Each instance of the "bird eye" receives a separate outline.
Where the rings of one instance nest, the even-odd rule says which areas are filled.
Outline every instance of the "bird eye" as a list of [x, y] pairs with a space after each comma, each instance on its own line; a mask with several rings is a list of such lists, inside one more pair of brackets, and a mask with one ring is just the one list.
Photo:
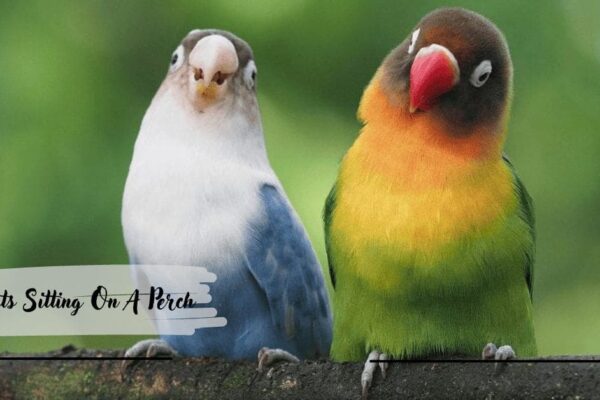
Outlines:
[[489, 78], [492, 72], [492, 63], [488, 60], [484, 60], [474, 69], [471, 75], [470, 79], [470, 83], [475, 87], [480, 87], [484, 85]]
[[256, 84], [257, 69], [254, 61], [250, 60], [244, 69], [243, 78], [244, 76], [244, 81], [248, 88], [253, 88]]
[[420, 28], [419, 28], [412, 33], [411, 40], [408, 50], [408, 54], [411, 54], [414, 50], [416, 43], [420, 33]]
[[169, 71], [174, 71], [178, 69], [183, 63], [184, 57], [184, 49], [182, 45], [181, 45], [177, 47], [177, 48], [173, 53], [171, 57], [170, 65], [169, 69], [171, 70]]

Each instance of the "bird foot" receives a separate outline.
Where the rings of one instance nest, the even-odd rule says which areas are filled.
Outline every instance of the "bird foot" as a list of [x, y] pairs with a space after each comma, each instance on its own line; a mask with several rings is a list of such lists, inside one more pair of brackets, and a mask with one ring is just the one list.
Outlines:
[[281, 361], [285, 361], [294, 363], [298, 363], [300, 361], [297, 357], [290, 353], [284, 350], [280, 349], [272, 349], [264, 347], [259, 350], [257, 358], [258, 358], [258, 364], [257, 371], [262, 372], [264, 367], [270, 366], [276, 362]]
[[[365, 363], [363, 371], [361, 375], [362, 399], [366, 400], [368, 396], [368, 391], [372, 384], [375, 371], [378, 365], [381, 371], [383, 379], [385, 379], [389, 363], [385, 362], [388, 358], [388, 355], [374, 350], [370, 352]], [[380, 361], [378, 362], [372, 362], [374, 361]]]
[[[152, 358], [158, 355], [163, 355], [178, 356], [178, 354], [166, 341], [159, 339], [146, 339], [138, 342], [129, 348], [124, 355], [126, 358], [141, 357]], [[135, 363], [136, 360], [123, 360], [121, 367], [121, 371], [122, 373]]]
[[146, 339], [138, 342], [128, 349], [125, 353], [125, 357], [144, 357], [151, 358], [156, 356], [160, 354], [164, 355], [168, 355], [177, 356], [178, 354], [166, 341], [159, 339]]
[[482, 352], [482, 360], [489, 360], [504, 361], [516, 358], [516, 354], [510, 345], [504, 345], [497, 348], [494, 343], [488, 343], [484, 348]]

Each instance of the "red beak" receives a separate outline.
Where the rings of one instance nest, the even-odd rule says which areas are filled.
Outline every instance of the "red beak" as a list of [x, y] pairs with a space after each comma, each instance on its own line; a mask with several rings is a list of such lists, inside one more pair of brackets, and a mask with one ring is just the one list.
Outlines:
[[413, 62], [410, 73], [410, 112], [413, 113], [418, 109], [424, 111], [429, 109], [441, 95], [449, 91], [458, 83], [460, 76], [460, 70], [457, 62], [453, 54], [445, 47], [437, 44], [433, 44], [419, 50]]

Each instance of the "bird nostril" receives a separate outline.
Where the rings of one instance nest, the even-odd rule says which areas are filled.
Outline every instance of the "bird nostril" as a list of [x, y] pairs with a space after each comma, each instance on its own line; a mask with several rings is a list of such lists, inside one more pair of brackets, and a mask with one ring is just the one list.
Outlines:
[[203, 71], [200, 67], [199, 69], [195, 69], [194, 77], [196, 81], [203, 79]]

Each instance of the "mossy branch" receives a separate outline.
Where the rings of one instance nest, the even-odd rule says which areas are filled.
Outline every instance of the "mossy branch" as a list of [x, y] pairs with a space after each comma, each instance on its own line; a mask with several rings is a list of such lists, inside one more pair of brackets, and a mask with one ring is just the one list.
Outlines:
[[[363, 363], [334, 363], [326, 360], [304, 362], [297, 364], [279, 364], [261, 374], [257, 374], [255, 363], [205, 359], [180, 358], [168, 361], [140, 361], [122, 371], [121, 361], [70, 360], [36, 361], [0, 360], [0, 399], [68, 399], [91, 398], [148, 399], [171, 398], [229, 399], [360, 399], [360, 379]], [[577, 362], [561, 362], [565, 357], [537, 359], [530, 362], [501, 364], [489, 363], [455, 363], [442, 362], [396, 363], [391, 365], [385, 380], [377, 373], [369, 399], [403, 398], [438, 399], [507, 399], [512, 398], [541, 399], [592, 399], [598, 396], [600, 384], [600, 362], [582, 362], [585, 358], [577, 357]], [[69, 348], [35, 356], [104, 357], [123, 356], [123, 351], [98, 351]], [[2, 353], [2, 357], [14, 355]]]

